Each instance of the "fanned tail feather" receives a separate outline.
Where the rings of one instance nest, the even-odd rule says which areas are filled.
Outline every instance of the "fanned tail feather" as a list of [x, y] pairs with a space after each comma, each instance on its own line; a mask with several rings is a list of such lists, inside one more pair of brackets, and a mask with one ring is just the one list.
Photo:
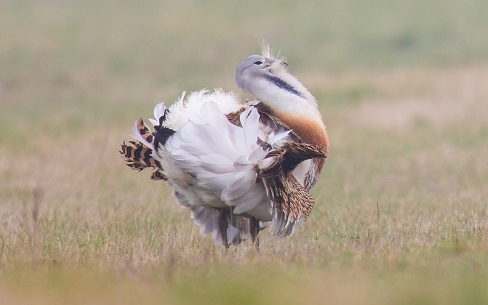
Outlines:
[[152, 149], [145, 146], [140, 142], [130, 140], [128, 144], [124, 141], [119, 152], [126, 162], [127, 166], [135, 170], [141, 171], [148, 167], [158, 168], [160, 166], [159, 162], [151, 157]]
[[155, 131], [151, 132], [149, 128], [141, 118], [135, 122], [132, 133], [133, 138], [137, 141], [130, 141], [127, 143], [124, 141], [119, 152], [125, 161], [127, 166], [135, 170], [141, 171], [149, 167], [156, 169], [151, 176], [151, 180], [167, 180], [160, 162], [153, 156], [158, 145], [159, 144], [164, 144], [168, 137], [172, 135], [175, 131], [162, 126], [166, 117], [166, 109], [163, 103], [157, 105], [154, 111], [157, 120], [151, 119], [149, 120], [154, 124]]

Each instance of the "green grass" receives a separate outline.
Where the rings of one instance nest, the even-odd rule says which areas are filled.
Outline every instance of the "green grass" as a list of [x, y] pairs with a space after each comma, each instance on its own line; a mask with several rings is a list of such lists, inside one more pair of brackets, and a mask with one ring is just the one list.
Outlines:
[[[488, 304], [488, 186], [488, 112], [486, 81], [488, 77], [486, 1], [332, 1], [302, 2], [280, 1], [231, 3], [212, 1], [146, 2], [142, 4], [92, 1], [74, 2], [49, 0], [32, 3], [25, 1], [3, 1], [0, 5], [0, 131], [0, 300], [7, 304], [361, 304]], [[257, 52], [260, 34], [289, 59], [290, 68], [317, 97], [330, 134], [331, 148], [324, 172], [313, 193], [317, 203], [310, 218], [294, 236], [276, 241], [263, 232], [261, 252], [257, 255], [248, 242], [226, 253], [201, 236], [186, 211], [175, 204], [166, 185], [149, 180], [149, 173], [130, 172], [116, 153], [122, 140], [127, 139], [134, 120], [151, 115], [153, 105], [162, 100], [170, 103], [184, 91], [218, 87], [234, 91], [233, 76], [236, 63], [247, 55]]]

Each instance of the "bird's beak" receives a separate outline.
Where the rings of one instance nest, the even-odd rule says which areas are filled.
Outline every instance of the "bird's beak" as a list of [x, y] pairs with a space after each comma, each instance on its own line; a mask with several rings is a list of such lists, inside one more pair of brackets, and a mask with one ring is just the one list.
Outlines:
[[275, 60], [267, 58], [266, 58], [263, 65], [263, 69], [268, 67], [272, 65], [275, 61]]

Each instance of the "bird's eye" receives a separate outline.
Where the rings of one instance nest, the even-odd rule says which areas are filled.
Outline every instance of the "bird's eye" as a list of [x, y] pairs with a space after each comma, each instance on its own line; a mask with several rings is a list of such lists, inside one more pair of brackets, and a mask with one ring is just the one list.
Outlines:
[[257, 60], [259, 61], [255, 61], [254, 64], [256, 65], [260, 65], [264, 62]]

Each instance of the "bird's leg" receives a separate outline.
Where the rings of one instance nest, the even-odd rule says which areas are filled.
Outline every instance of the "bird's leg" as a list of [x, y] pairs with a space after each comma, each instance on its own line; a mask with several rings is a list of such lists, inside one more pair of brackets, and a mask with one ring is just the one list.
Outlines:
[[221, 236], [221, 238], [222, 242], [226, 249], [230, 248], [229, 247], [229, 244], [227, 240], [228, 219], [227, 216], [228, 209], [223, 208], [220, 212], [218, 221], [218, 225]]
[[260, 230], [260, 227], [259, 222], [255, 217], [251, 217], [250, 220], [250, 231], [252, 242], [257, 252], [259, 252], [259, 239], [258, 234]]

